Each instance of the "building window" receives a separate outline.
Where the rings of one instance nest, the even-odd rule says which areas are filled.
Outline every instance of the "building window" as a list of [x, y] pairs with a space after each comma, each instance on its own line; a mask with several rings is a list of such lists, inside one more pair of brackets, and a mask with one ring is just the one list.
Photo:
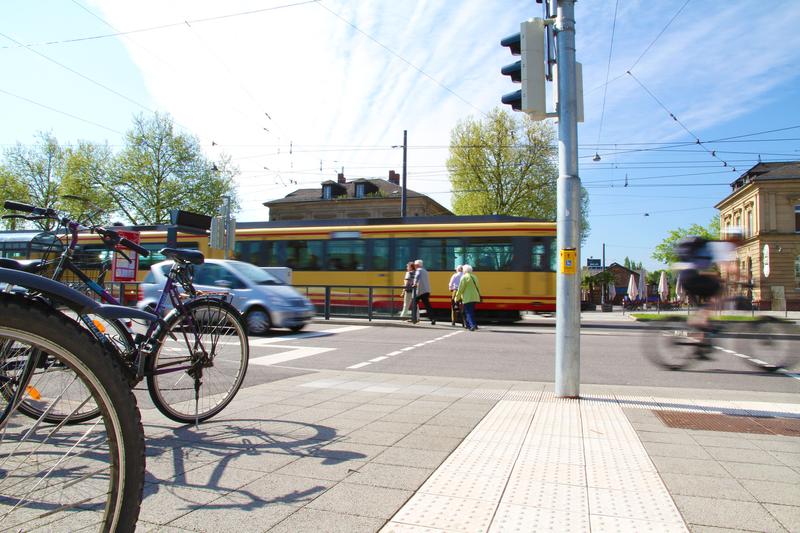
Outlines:
[[746, 216], [746, 225], [744, 235], [747, 238], [754, 236], [754, 217], [753, 210], [748, 210]]
[[800, 254], [799, 254], [795, 256], [794, 267], [795, 286], [796, 288], [800, 288]]
[[332, 198], [332, 189], [331, 185], [324, 185], [323, 188], [323, 199], [327, 199], [328, 200]]
[[364, 196], [364, 183], [357, 183], [355, 186], [355, 194], [356, 198], [363, 198]]
[[800, 233], [800, 205], [795, 205], [795, 231], [796, 233]]

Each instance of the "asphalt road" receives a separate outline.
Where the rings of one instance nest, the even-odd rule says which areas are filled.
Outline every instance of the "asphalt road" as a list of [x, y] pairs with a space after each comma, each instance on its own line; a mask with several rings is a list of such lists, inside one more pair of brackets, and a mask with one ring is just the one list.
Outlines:
[[[315, 322], [298, 334], [276, 331], [267, 336], [251, 338], [251, 360], [245, 387], [319, 369], [406, 374], [486, 380], [517, 380], [551, 383], [554, 379], [555, 328], [525, 325], [487, 326], [473, 333], [451, 325], [394, 327], [371, 324], [349, 325]], [[728, 390], [743, 390], [788, 393], [800, 393], [800, 375], [791, 376], [755, 370], [738, 357], [721, 351], [714, 352], [714, 360], [700, 362], [688, 370], [668, 371], [655, 366], [643, 355], [652, 341], [651, 332], [638, 329], [604, 328], [584, 328], [581, 337], [581, 384], [658, 386]]]

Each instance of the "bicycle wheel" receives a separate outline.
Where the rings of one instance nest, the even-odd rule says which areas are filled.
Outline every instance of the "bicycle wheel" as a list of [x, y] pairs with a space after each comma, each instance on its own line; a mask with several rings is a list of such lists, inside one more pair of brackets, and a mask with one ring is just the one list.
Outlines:
[[645, 334], [643, 348], [646, 355], [652, 362], [668, 370], [679, 370], [688, 367], [696, 358], [696, 353], [698, 346], [698, 340], [694, 337], [695, 330], [682, 321], [666, 321], [653, 323]]
[[[44, 354], [39, 360], [35, 368], [26, 393], [17, 407], [20, 412], [34, 419], [40, 419], [47, 424], [57, 424], [63, 421], [68, 424], [79, 424], [97, 417], [100, 413], [99, 407], [91, 401], [73, 408], [85, 398], [85, 391], [79, 382], [75, 382], [73, 373], [61, 362]], [[93, 317], [94, 326], [111, 341], [111, 345], [125, 361], [134, 351], [134, 345], [132, 337], [123, 324], [116, 321], [107, 321], [99, 317]], [[25, 358], [6, 357], [1, 372], [18, 370]], [[14, 390], [4, 386], [1, 391], [3, 398], [8, 402]], [[58, 395], [63, 395], [58, 403], [51, 405], [51, 399]], [[69, 311], [64, 313], [77, 321], [77, 314]]]
[[147, 374], [148, 390], [155, 405], [164, 415], [173, 420], [186, 423], [201, 422], [215, 416], [229, 404], [240, 388], [246, 373], [249, 355], [249, 346], [245, 327], [240, 314], [233, 306], [217, 299], [201, 298], [184, 304], [183, 314], [174, 309], [165, 319], [166, 326], [158, 333], [156, 340], [157, 352], [151, 356]]
[[[47, 426], [23, 414], [12, 404], [8, 410], [7, 416], [0, 424], [0, 530], [28, 531], [37, 530], [60, 530], [134, 531], [139, 511], [144, 480], [144, 436], [135, 398], [124, 382], [118, 362], [108, 357], [88, 333], [68, 318], [44, 304], [16, 295], [0, 295], [0, 346], [16, 360], [23, 359], [25, 353], [40, 352], [72, 376], [72, 380], [62, 380], [63, 387], [84, 391], [84, 402], [99, 406], [100, 417], [88, 424]], [[69, 402], [72, 410], [79, 408], [78, 398], [72, 394], [52, 397], [51, 405], [57, 408], [61, 402]], [[7, 386], [28, 387], [27, 382], [6, 382]]]
[[792, 324], [768, 317], [736, 328], [741, 337], [737, 342], [737, 352], [743, 355], [743, 359], [750, 365], [762, 371], [772, 372], [783, 369], [790, 370], [796, 366], [800, 357], [798, 350], [800, 346], [797, 340], [797, 328]]

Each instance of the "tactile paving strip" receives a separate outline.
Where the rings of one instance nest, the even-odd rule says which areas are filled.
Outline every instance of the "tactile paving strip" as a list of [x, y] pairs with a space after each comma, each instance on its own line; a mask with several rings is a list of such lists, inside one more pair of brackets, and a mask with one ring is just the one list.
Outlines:
[[619, 402], [613, 397], [594, 397], [583, 401], [553, 398], [552, 393], [542, 393], [539, 402], [503, 400], [496, 405], [387, 525], [383, 531], [403, 531], [400, 526], [476, 532], [537, 531], [589, 531], [626, 530], [630, 525], [646, 531], [686, 531], [682, 518], [622, 408], [634, 402]]

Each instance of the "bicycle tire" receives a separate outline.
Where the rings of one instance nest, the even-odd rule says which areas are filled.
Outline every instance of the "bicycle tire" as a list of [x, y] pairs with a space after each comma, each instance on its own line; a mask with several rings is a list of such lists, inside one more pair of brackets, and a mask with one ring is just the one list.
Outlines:
[[[168, 418], [177, 422], [190, 423], [200, 423], [220, 413], [233, 399], [241, 386], [246, 374], [249, 356], [249, 345], [245, 325], [240, 313], [232, 305], [215, 298], [198, 298], [183, 305], [183, 314], [175, 308], [164, 320], [165, 324], [156, 336], [157, 351], [150, 356], [146, 375], [149, 394], [157, 409]], [[202, 354], [198, 359], [198, 350], [192, 350], [190, 344], [194, 342], [191, 323], [196, 325], [200, 338], [200, 352], [208, 350], [212, 361], [204, 361]], [[195, 392], [195, 379], [192, 373], [199, 369], [203, 372], [199, 390]], [[179, 370], [171, 371], [176, 366]]]
[[[65, 412], [52, 408], [45, 412], [46, 402], [36, 400], [27, 394], [18, 407], [20, 412], [33, 419], [37, 419], [41, 417], [43, 422], [50, 424], [58, 424], [65, 420], [69, 414], [66, 424], [79, 424], [95, 418], [101, 414], [98, 406], [94, 405], [86, 405], [80, 412], [74, 413], [70, 411]], [[64, 370], [64, 366], [53, 360], [44, 356], [37, 367], [31, 380], [31, 385], [38, 390], [44, 390], [51, 388], [59, 391], [61, 386], [57, 383], [63, 382], [62, 377], [68, 380], [71, 376], [69, 372], [63, 377], [58, 370]], [[95, 322], [100, 321], [102, 325], [103, 334], [107, 336], [111, 342], [111, 347], [124, 359], [124, 354], [130, 354], [134, 348], [133, 340], [124, 325], [115, 321], [107, 321], [96, 317]], [[6, 401], [10, 401], [11, 390], [3, 388], [2, 393]], [[53, 381], [56, 383], [45, 383], [45, 381]], [[85, 327], [81, 322], [77, 323]]]
[[790, 370], [796, 366], [800, 357], [799, 346], [796, 338], [797, 328], [792, 324], [767, 317], [751, 323], [744, 332], [746, 336], [737, 343], [737, 351], [747, 357], [743, 357], [744, 361], [754, 368], [767, 372], [775, 372], [781, 370]]
[[653, 363], [667, 370], [681, 370], [690, 366], [696, 359], [697, 342], [691, 336], [694, 330], [683, 321], [659, 321], [651, 324], [644, 337], [644, 344], [643, 349], [645, 354]]
[[97, 421], [80, 425], [45, 426], [14, 409], [0, 426], [0, 530], [27, 530], [40, 529], [69, 531], [86, 530], [133, 532], [136, 527], [141, 501], [145, 470], [144, 434], [135, 398], [124, 380], [119, 362], [109, 356], [84, 328], [46, 304], [18, 295], [2, 294], [0, 298], [0, 338], [10, 341], [18, 350], [41, 350], [49, 358], [60, 362], [73, 373], [75, 381], [80, 381], [89, 399], [100, 407], [100, 416]]

